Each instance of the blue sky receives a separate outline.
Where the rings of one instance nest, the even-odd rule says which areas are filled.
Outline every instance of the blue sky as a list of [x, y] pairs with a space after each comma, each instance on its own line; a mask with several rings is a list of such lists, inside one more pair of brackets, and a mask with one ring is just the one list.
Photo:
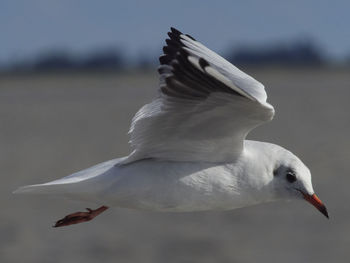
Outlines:
[[41, 53], [53, 50], [66, 50], [78, 53], [84, 53], [95, 49], [109, 47], [121, 47], [127, 54], [135, 57], [142, 53], [158, 55], [170, 26], [174, 26], [182, 31], [190, 34], [216, 51], [223, 52], [229, 48], [242, 45], [258, 45], [279, 42], [287, 43], [293, 40], [306, 38], [311, 39], [327, 52], [329, 56], [339, 59], [350, 55], [350, 1], [346, 0], [331, 1], [301, 0], [286, 1], [270, 0], [220, 1], [187, 1], [175, 0], [171, 1], [151, 0], [137, 1], [133, 0], [125, 1], [53, 0], [1, 0], [0, 5], [0, 63], [25, 58], [29, 58]]

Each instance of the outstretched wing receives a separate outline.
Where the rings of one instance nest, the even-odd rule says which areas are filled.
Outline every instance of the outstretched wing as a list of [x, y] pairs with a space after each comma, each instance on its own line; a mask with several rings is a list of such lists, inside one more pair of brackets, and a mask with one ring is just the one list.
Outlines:
[[248, 132], [257, 126], [272, 119], [275, 111], [272, 106], [265, 101], [267, 97], [263, 85], [191, 37], [172, 28], [168, 34], [170, 38], [166, 40], [167, 45], [163, 49], [164, 53], [159, 59], [161, 64], [159, 68], [160, 78], [160, 87], [158, 97], [140, 109], [133, 119], [130, 131], [131, 137], [130, 141], [133, 151], [125, 162], [129, 162], [144, 158], [154, 158], [177, 161], [189, 161], [222, 162], [232, 161], [239, 156], [243, 149], [243, 142]]

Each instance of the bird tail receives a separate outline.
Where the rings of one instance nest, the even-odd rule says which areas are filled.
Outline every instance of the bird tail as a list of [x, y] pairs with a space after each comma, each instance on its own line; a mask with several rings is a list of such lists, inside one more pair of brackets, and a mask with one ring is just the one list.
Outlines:
[[94, 182], [99, 181], [99, 179], [103, 174], [107, 174], [109, 170], [122, 161], [123, 158], [120, 158], [101, 163], [87, 169], [78, 172], [60, 179], [46, 183], [40, 184], [29, 185], [20, 187], [12, 193], [17, 194], [47, 194], [60, 195], [62, 194], [67, 195], [78, 195], [87, 194], [96, 191], [98, 187]]
[[20, 187], [14, 191], [12, 192], [15, 194], [52, 194], [54, 195], [59, 194], [63, 194], [69, 192], [69, 188], [72, 188], [68, 186], [73, 186], [70, 184], [54, 184], [53, 182], [49, 182], [49, 183], [30, 185], [28, 185]]

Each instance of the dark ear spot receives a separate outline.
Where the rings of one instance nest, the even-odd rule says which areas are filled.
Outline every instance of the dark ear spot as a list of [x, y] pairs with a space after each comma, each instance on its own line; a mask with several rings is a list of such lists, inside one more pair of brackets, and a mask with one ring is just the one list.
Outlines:
[[276, 177], [283, 173], [283, 171], [287, 168], [283, 165], [279, 165], [275, 167], [273, 173], [274, 177]]

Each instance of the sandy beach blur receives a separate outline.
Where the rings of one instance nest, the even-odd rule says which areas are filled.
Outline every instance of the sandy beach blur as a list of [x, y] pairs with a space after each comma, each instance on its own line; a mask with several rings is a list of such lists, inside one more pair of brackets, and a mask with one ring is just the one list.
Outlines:
[[51, 227], [54, 222], [69, 213], [83, 210], [95, 205], [43, 196], [12, 195], [12, 191], [22, 185], [40, 183], [56, 179], [106, 160], [127, 155], [129, 150], [127, 133], [131, 119], [138, 109], [156, 95], [158, 76], [156, 71], [129, 73], [24, 74], [0, 76], [0, 170], [1, 174], [0, 195], [0, 262], [133, 262], [151, 263], [200, 262], [261, 262], [348, 262], [350, 255], [350, 208], [348, 203], [350, 179], [348, 164], [350, 157], [350, 102], [350, 76], [349, 69], [260, 69], [247, 71], [264, 84], [269, 96], [269, 101], [276, 108], [276, 116], [272, 122], [253, 131], [248, 138], [279, 144], [292, 151], [302, 159], [312, 172], [315, 191], [327, 206], [331, 217], [329, 221], [308, 203], [300, 201], [271, 203], [227, 212], [183, 213], [179, 214], [143, 212], [116, 208], [110, 209], [91, 222], [57, 229]]

